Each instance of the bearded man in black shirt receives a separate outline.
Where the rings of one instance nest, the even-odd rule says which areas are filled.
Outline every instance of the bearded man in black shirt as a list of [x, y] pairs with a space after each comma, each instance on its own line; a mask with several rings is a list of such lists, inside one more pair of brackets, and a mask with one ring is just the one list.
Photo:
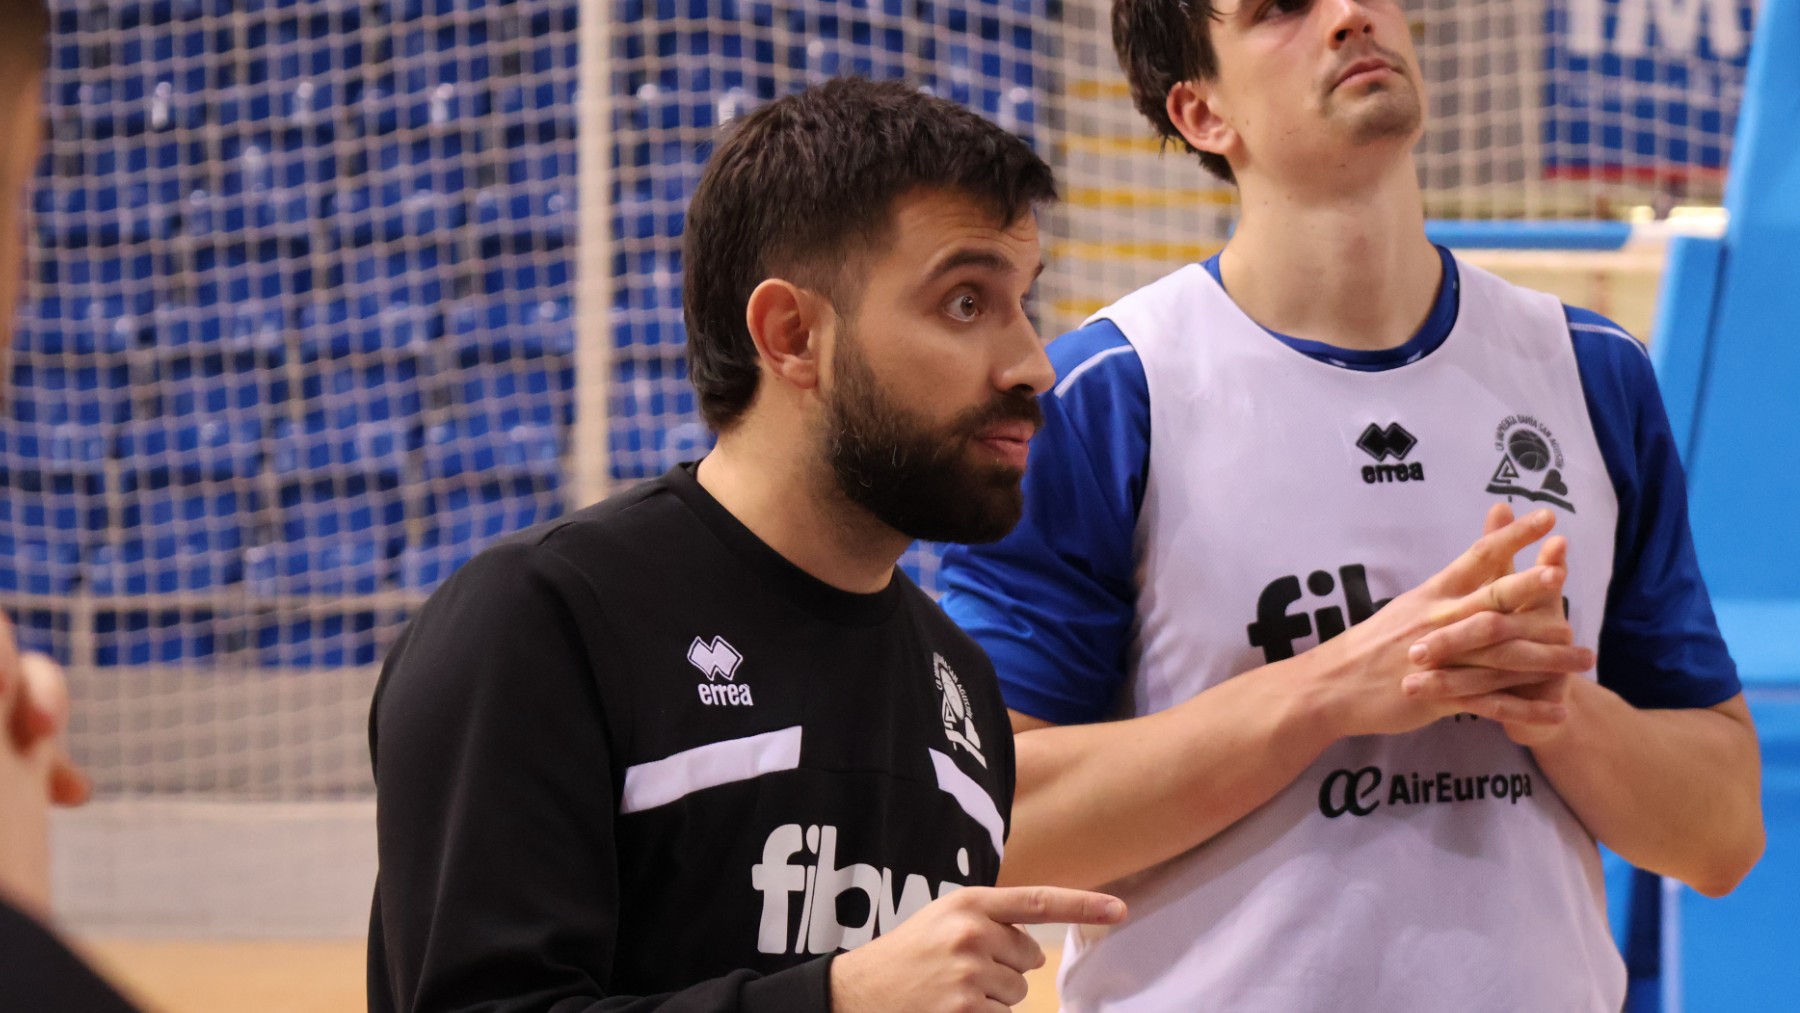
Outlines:
[[1040, 921], [1116, 922], [1124, 907], [1107, 896], [1044, 888], [995, 890], [1014, 784], [1007, 714], [986, 657], [894, 564], [913, 539], [992, 541], [1018, 521], [1026, 451], [1052, 371], [1022, 304], [1041, 266], [1036, 211], [1055, 196], [1050, 171], [1023, 142], [966, 110], [899, 84], [842, 79], [776, 102], [749, 117], [718, 147], [687, 213], [686, 290], [690, 373], [718, 447], [703, 460], [489, 549], [440, 587], [388, 657], [371, 718], [381, 866], [370, 933], [371, 1010], [993, 1011], [1019, 1002], [1042, 953], [1018, 924]]

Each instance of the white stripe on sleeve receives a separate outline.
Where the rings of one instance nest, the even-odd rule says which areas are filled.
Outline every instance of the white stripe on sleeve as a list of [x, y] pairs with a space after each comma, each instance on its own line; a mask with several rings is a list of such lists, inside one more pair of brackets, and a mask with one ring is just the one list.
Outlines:
[[935, 749], [929, 749], [940, 789], [951, 795], [966, 813], [986, 829], [990, 835], [996, 856], [1003, 857], [1004, 843], [1004, 825], [994, 801], [981, 786], [961, 770], [949, 756]]
[[658, 760], [626, 768], [620, 813], [627, 814], [665, 805], [700, 790], [798, 768], [801, 753], [802, 727], [797, 725], [761, 734], [710, 743]]

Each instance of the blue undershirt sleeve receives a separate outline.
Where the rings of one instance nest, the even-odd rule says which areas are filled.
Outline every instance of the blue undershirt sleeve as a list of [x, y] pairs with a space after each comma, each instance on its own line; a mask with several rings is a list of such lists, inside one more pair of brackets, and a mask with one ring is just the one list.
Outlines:
[[1116, 326], [1102, 320], [1058, 338], [1048, 349], [1059, 382], [1040, 399], [1045, 424], [1031, 444], [1024, 484], [1024, 515], [1009, 536], [991, 545], [951, 547], [939, 573], [945, 592], [940, 604], [990, 655], [1009, 708], [1057, 724], [1094, 722], [1110, 715], [1122, 684], [1136, 598], [1132, 544], [1148, 466], [1150, 428], [1147, 384], [1139, 357]]
[[1592, 311], [1569, 307], [1566, 311], [1588, 409], [1620, 508], [1613, 571], [1598, 651], [1598, 681], [1641, 709], [1711, 707], [1736, 695], [1741, 689], [1735, 666], [1720, 633], [1697, 561], [1689, 525], [1685, 477], [1648, 355], [1641, 344], [1620, 326]]

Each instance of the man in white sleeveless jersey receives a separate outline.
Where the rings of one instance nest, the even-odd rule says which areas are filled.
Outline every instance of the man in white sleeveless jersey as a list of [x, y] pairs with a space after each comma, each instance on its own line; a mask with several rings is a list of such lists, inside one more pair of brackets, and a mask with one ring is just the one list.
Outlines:
[[1427, 240], [1413, 155], [1425, 102], [1405, 16], [1394, 0], [1118, 0], [1113, 32], [1138, 107], [1161, 133], [1240, 188], [1243, 216], [1225, 251], [1125, 297], [1050, 348], [1058, 373], [1025, 479], [1026, 518], [1007, 539], [947, 556], [945, 607], [993, 657], [1017, 732], [1018, 788], [1003, 881], [1111, 887], [1135, 912], [1129, 924], [1072, 934], [1060, 981], [1066, 1010], [1296, 1012], [1618, 1011], [1627, 977], [1607, 930], [1597, 840], [1637, 865], [1720, 895], [1739, 883], [1763, 848], [1756, 736], [1693, 557], [1682, 474], [1648, 360], [1639, 344], [1610, 321], [1467, 266]]

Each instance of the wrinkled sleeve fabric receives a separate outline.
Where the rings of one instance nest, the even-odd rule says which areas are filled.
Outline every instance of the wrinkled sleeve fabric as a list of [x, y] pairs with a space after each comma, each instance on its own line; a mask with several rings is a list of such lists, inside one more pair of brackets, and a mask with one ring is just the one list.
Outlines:
[[1635, 706], [1646, 709], [1705, 708], [1723, 702], [1741, 692], [1736, 668], [1720, 633], [1696, 557], [1688, 517], [1686, 479], [1649, 358], [1641, 344], [1618, 324], [1592, 311], [1569, 307], [1566, 311], [1588, 409], [1617, 499], [1619, 512], [1612, 576], [1598, 650], [1598, 680]]
[[1031, 444], [1024, 484], [1024, 514], [1017, 528], [996, 544], [949, 548], [941, 574], [944, 610], [979, 642], [992, 659], [1009, 709], [1057, 724], [1096, 722], [1112, 713], [1123, 682], [1136, 602], [1134, 536], [1148, 468], [1150, 431], [1149, 396], [1143, 368], [1135, 350], [1113, 322], [1100, 320], [1055, 340], [1048, 349], [1059, 380], [1041, 400], [1045, 424]]
[[619, 924], [619, 874], [613, 830], [619, 775], [613, 768], [606, 717], [596, 676], [607, 650], [574, 617], [598, 612], [591, 588], [578, 571], [544, 545], [509, 541], [476, 557], [435, 593], [386, 660], [371, 718], [371, 751], [375, 762], [379, 871], [370, 937], [370, 1010], [505, 1013], [664, 1011], [743, 1013], [829, 1010], [828, 958], [765, 977], [744, 970], [661, 996], [617, 996], [608, 991]]

